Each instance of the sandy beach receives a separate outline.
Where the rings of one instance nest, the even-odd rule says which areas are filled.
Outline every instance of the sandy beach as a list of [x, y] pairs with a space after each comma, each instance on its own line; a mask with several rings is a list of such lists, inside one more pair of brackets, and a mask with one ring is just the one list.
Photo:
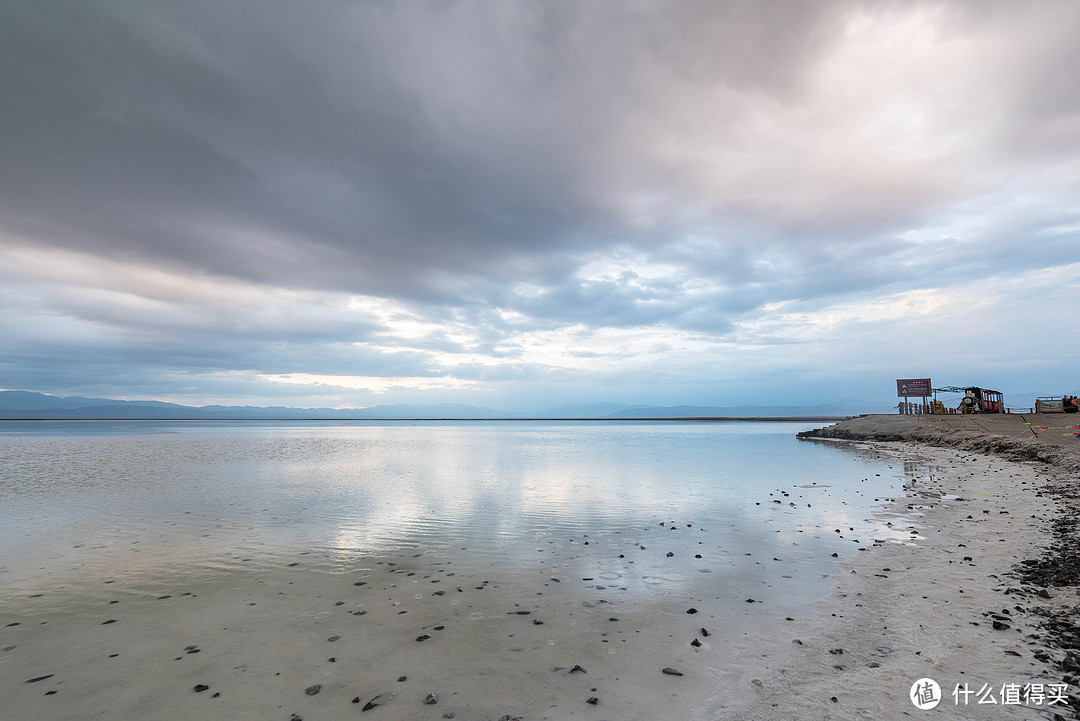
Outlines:
[[[941, 718], [1075, 718], [1078, 705], [1073, 617], [1078, 603], [1075, 577], [1067, 560], [1071, 525], [1054, 522], [1069, 517], [1080, 447], [1070, 416], [987, 417], [871, 416], [845, 421], [811, 434], [805, 442], [846, 444], [847, 450], [879, 457], [906, 485], [872, 522], [878, 534], [854, 538], [846, 526], [829, 530], [860, 548], [840, 569], [831, 594], [785, 605], [739, 598], [739, 623], [715, 623], [730, 616], [731, 599], [717, 594], [673, 600], [658, 617], [620, 599], [617, 575], [587, 578], [459, 567], [445, 547], [368, 557], [332, 572], [306, 553], [277, 568], [234, 569], [110, 596], [111, 578], [83, 579], [97, 588], [91, 611], [63, 607], [63, 585], [25, 597], [16, 619], [0, 623], [0, 693], [14, 719], [92, 719], [122, 709], [121, 718], [398, 719], [702, 719], [902, 719], [934, 714]], [[701, 553], [692, 519], [659, 519], [632, 539], [576, 537], [545, 553], [627, 557], [662, 568]], [[908, 697], [913, 682], [934, 678], [941, 694], [936, 710], [920, 711]]]
[[[738, 709], [748, 718], [769, 718], [767, 707], [791, 707], [794, 718], [908, 718], [932, 712], [916, 709], [908, 697], [912, 683], [925, 677], [936, 680], [943, 696], [934, 712], [964, 718], [1077, 718], [1076, 646], [1077, 582], [1072, 528], [1080, 453], [1075, 415], [1005, 415], [975, 416], [865, 416], [836, 424], [805, 436], [832, 442], [839, 439], [896, 459], [912, 477], [904, 495], [893, 503], [897, 516], [912, 519], [910, 544], [874, 544], [845, 564], [849, 572], [826, 603], [837, 619], [833, 626], [805, 629], [797, 655], [769, 667], [771, 685], [763, 679], [757, 696]], [[1011, 685], [1040, 684], [1066, 694], [1053, 702], [1016, 699]], [[828, 648], [844, 649], [830, 656]]]

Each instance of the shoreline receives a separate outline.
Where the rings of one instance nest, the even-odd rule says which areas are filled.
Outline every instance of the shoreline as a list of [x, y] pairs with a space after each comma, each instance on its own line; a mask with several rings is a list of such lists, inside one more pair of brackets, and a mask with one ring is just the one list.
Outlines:
[[[886, 512], [912, 528], [910, 544], [874, 543], [842, 565], [847, 572], [821, 609], [837, 618], [827, 631], [809, 639], [804, 636], [789, 664], [768, 666], [756, 685], [754, 701], [735, 707], [715, 705], [712, 710], [737, 717], [766, 719], [773, 704], [806, 713], [808, 718], [909, 718], [923, 713], [908, 698], [912, 682], [929, 677], [940, 683], [942, 698], [937, 710], [972, 718], [1009, 712], [1014, 718], [1080, 718], [1080, 627], [1077, 501], [1080, 496], [1080, 447], [1069, 415], [1033, 415], [991, 417], [865, 416], [799, 434], [805, 440], [850, 443], [864, 451], [894, 458], [912, 481]], [[1007, 684], [1068, 685], [1064, 704], [1004, 703]], [[983, 705], [977, 701], [988, 685]]]

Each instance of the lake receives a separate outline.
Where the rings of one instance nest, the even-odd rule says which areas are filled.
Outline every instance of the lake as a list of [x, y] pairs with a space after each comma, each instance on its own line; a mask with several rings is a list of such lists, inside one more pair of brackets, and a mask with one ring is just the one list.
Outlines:
[[[185, 632], [210, 642], [213, 624], [247, 634], [212, 659], [217, 676], [235, 679], [218, 700], [232, 714], [286, 708], [267, 700], [273, 674], [301, 673], [282, 657], [283, 629], [307, 646], [337, 619], [364, 617], [363, 647], [347, 655], [356, 675], [408, 664], [432, 686], [465, 688], [478, 677], [499, 677], [498, 689], [460, 707], [476, 712], [539, 694], [528, 706], [566, 704], [567, 680], [526, 691], [537, 670], [603, 664], [614, 687], [645, 671], [641, 653], [667, 645], [672, 663], [692, 664], [705, 644], [736, 643], [756, 634], [769, 638], [780, 619], [801, 614], [830, 591], [840, 561], [876, 540], [902, 540], [876, 515], [905, 477], [885, 460], [841, 446], [797, 441], [796, 432], [819, 424], [780, 422], [230, 422], [0, 422], [0, 648], [0, 668], [20, 682], [12, 687], [37, 715], [46, 689], [24, 684], [33, 674], [67, 666], [68, 684], [47, 700], [67, 718], [91, 717], [118, 702], [100, 689], [118, 682], [104, 669], [88, 670], [95, 660], [141, 655], [143, 662], [123, 667], [136, 675], [150, 654], [145, 638], [107, 625], [160, 629], [184, 649]], [[145, 683], [163, 685], [155, 698], [189, 692], [193, 661], [169, 647], [160, 650], [165, 672]], [[326, 691], [296, 703], [330, 703], [330, 686], [352, 695], [341, 659], [328, 668], [320, 647], [310, 673], [327, 679]], [[182, 694], [166, 710], [137, 693], [120, 708], [165, 718], [197, 711]], [[457, 640], [416, 659], [416, 638], [447, 639], [454, 623], [461, 625]], [[697, 677], [699, 694], [731, 660], [713, 657]], [[395, 669], [368, 690], [401, 696]], [[56, 655], [81, 632], [86, 650], [61, 662]], [[644, 707], [632, 683], [617, 692], [626, 709]], [[612, 614], [617, 614], [626, 666], [615, 655]], [[61, 695], [83, 683], [79, 705], [65, 708]], [[266, 676], [237, 675], [254, 667], [246, 654], [259, 654]], [[496, 664], [486, 673], [462, 659]], [[109, 639], [130, 650], [106, 653]], [[518, 615], [531, 623], [510, 633]]]

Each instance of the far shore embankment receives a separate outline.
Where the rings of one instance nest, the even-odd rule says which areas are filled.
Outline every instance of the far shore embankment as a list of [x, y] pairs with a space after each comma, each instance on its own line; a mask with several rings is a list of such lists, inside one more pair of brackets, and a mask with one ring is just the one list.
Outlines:
[[833, 425], [797, 434], [800, 438], [872, 441], [908, 441], [927, 445], [996, 454], [1018, 461], [1040, 461], [1054, 466], [1065, 472], [1080, 472], [1080, 440], [1077, 436], [1080, 417], [1072, 414], [1042, 414], [892, 415], [876, 414], [847, 419]]

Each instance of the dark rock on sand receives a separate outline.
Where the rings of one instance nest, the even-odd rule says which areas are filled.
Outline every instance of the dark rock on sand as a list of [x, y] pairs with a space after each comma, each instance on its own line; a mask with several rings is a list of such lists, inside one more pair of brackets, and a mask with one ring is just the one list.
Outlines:
[[362, 709], [365, 712], [377, 707], [384, 705], [395, 697], [391, 694], [379, 694], [366, 703]]
[[209, 686], [204, 684], [198, 684], [194, 686], [194, 690], [197, 694], [205, 691], [209, 689]]
[[424, 703], [428, 705], [433, 705], [438, 703], [437, 695], [433, 691], [425, 697]]
[[321, 689], [321, 685], [317, 684], [310, 686], [305, 689], [305, 693], [310, 696], [317, 695]]
[[670, 667], [665, 667], [667, 668], [662, 669], [662, 673], [666, 675], [677, 676], [684, 676], [681, 672], [675, 669]]

